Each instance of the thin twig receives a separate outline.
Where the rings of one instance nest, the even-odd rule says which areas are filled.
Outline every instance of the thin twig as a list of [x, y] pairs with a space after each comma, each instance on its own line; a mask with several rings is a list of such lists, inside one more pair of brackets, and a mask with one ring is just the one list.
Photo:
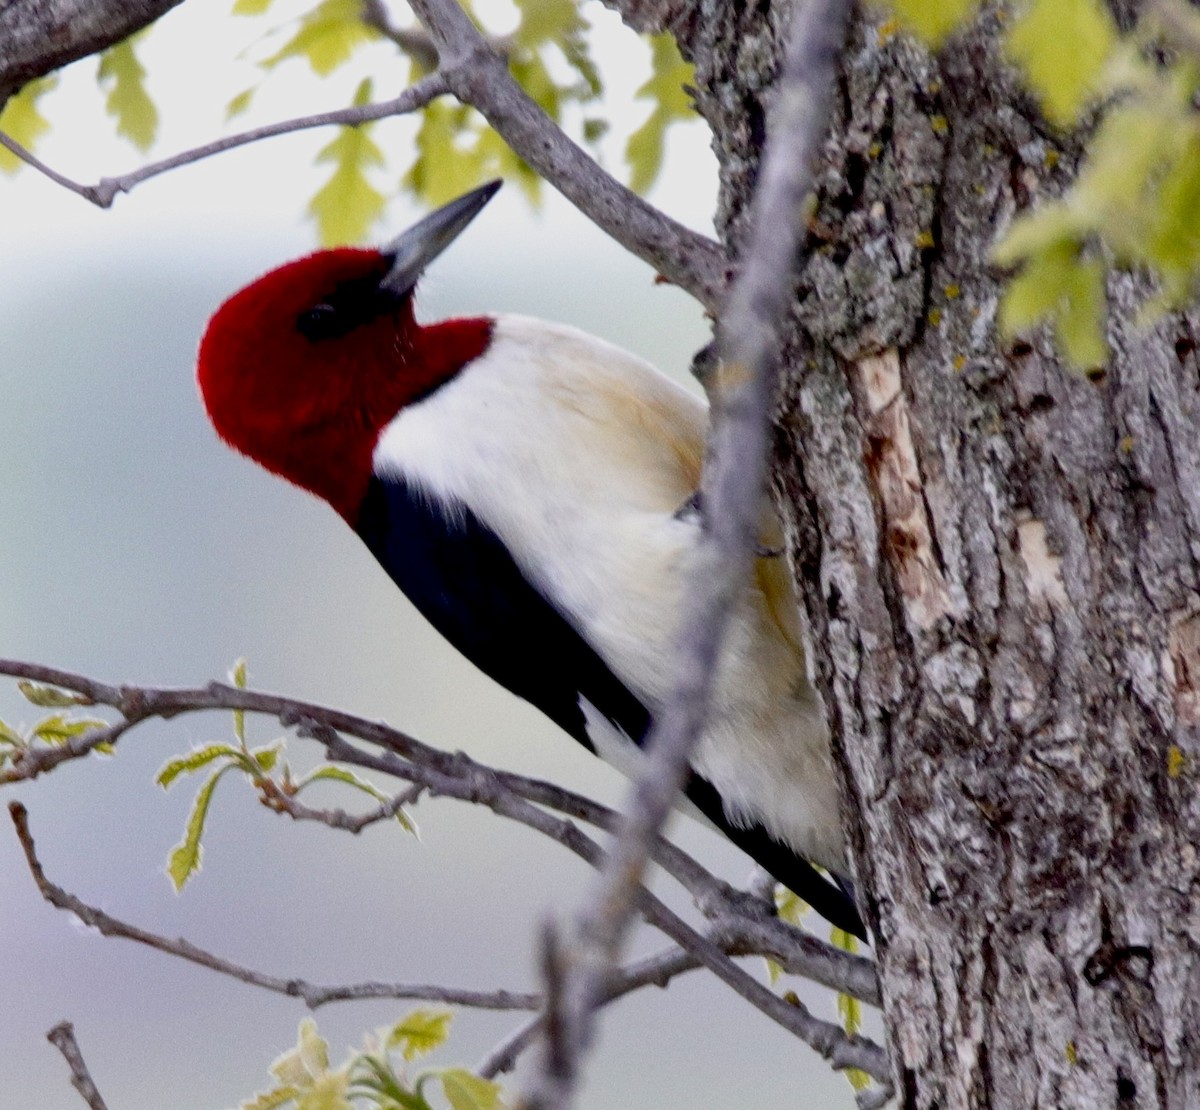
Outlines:
[[[124, 714], [123, 730], [152, 717], [167, 718], [192, 711], [233, 710], [267, 713], [324, 745], [330, 757], [413, 783], [390, 804], [406, 804], [424, 789], [476, 804], [489, 804], [488, 799], [507, 798], [509, 804], [533, 803], [515, 813], [496, 811], [526, 822], [530, 814], [541, 814], [539, 829], [594, 864], [600, 859], [598, 847], [569, 821], [556, 821], [537, 807], [548, 808], [611, 832], [618, 828], [619, 814], [555, 784], [482, 765], [462, 752], [451, 754], [435, 749], [390, 726], [317, 704], [219, 683], [196, 688], [118, 687], [75, 672], [23, 661], [0, 659], [0, 673], [73, 691], [88, 704], [109, 706]], [[678, 847], [660, 838], [653, 845], [653, 858], [692, 895], [702, 913], [713, 923], [714, 937], [744, 951], [769, 956], [786, 970], [876, 1006], [880, 1005], [878, 983], [872, 961], [840, 950], [775, 916], [761, 899], [747, 896], [715, 877]], [[35, 777], [47, 764], [85, 755], [95, 734], [89, 733], [61, 747], [37, 749], [35, 764], [23, 753], [16, 766], [0, 772], [0, 783]], [[377, 754], [361, 750], [343, 740], [348, 735], [384, 750]], [[346, 823], [330, 822], [354, 832], [355, 817], [348, 817]]]
[[361, 0], [362, 21], [393, 43], [422, 69], [428, 72], [436, 69], [439, 61], [437, 49], [428, 33], [418, 28], [401, 28], [392, 21], [386, 6], [381, 0]]
[[453, 94], [480, 112], [500, 136], [529, 165], [600, 228], [672, 283], [693, 295], [706, 308], [714, 311], [725, 286], [727, 259], [720, 245], [672, 220], [616, 180], [564, 133], [513, 79], [503, 58], [496, 53], [456, 0], [413, 0], [412, 9], [434, 39]]
[[485, 1056], [476, 1067], [476, 1073], [487, 1080], [512, 1070], [518, 1058], [540, 1035], [543, 1023], [542, 1015], [539, 1014], [519, 1027], [506, 1037]]
[[28, 747], [14, 753], [9, 768], [0, 771], [0, 785], [31, 780], [51, 770], [61, 763], [84, 757], [101, 747], [115, 745], [118, 739], [137, 722], [126, 719], [104, 727], [98, 727], [54, 745]]
[[92, 1110], [108, 1110], [106, 1105], [91, 1076], [75, 1037], [73, 1024], [68, 1021], [62, 1021], [47, 1032], [47, 1040], [57, 1048], [66, 1060], [71, 1070], [71, 1084]]
[[440, 71], [423, 78], [392, 100], [330, 111], [266, 125], [228, 136], [146, 165], [123, 175], [103, 178], [94, 185], [82, 185], [53, 170], [5, 133], [0, 132], [0, 144], [44, 175], [102, 208], [109, 208], [118, 194], [127, 193], [142, 182], [172, 170], [248, 144], [281, 135], [331, 125], [354, 126], [415, 111], [449, 91], [447, 73]]
[[[770, 123], [770, 136], [752, 209], [754, 232], [744, 265], [723, 312], [718, 336], [722, 363], [716, 416], [704, 482], [706, 529], [698, 551], [680, 636], [675, 681], [648, 744], [648, 765], [635, 781], [626, 819], [595, 886], [576, 919], [568, 944], [568, 976], [563, 986], [566, 1051], [544, 1052], [527, 1088], [526, 1104], [537, 1110], [566, 1110], [573, 1102], [582, 1062], [593, 1037], [594, 1015], [632, 921], [638, 891], [656, 836], [681, 789], [695, 744], [704, 726], [724, 631], [751, 560], [764, 486], [769, 416], [774, 395], [779, 329], [790, 301], [792, 266], [803, 226], [802, 203], [811, 186], [814, 160], [827, 123], [829, 99], [849, 8], [848, 0], [814, 0], [794, 8], [787, 52]], [[839, 1067], [859, 1053], [839, 1027], [819, 1021], [798, 1006], [794, 1031]], [[418, 14], [455, 7], [455, 23], [466, 20], [452, 0], [419, 0]], [[866, 1070], [887, 1079], [886, 1060], [873, 1059]], [[779, 1001], [773, 994], [761, 1004], [766, 1013]], [[480, 66], [463, 71], [473, 80]]]
[[71, 913], [84, 923], [106, 936], [128, 939], [267, 991], [301, 999], [311, 1010], [333, 1002], [370, 999], [395, 999], [429, 1001], [487, 1010], [537, 1010], [541, 1001], [540, 994], [504, 990], [478, 991], [431, 985], [387, 983], [375, 981], [349, 985], [322, 986], [297, 978], [283, 978], [262, 973], [217, 956], [181, 938], [170, 939], [132, 925], [86, 903], [49, 880], [36, 853], [25, 807], [20, 802], [10, 802], [9, 810], [30, 871], [43, 898], [57, 908]]
[[[566, 811], [602, 808], [549, 784], [493, 771], [459, 753], [450, 756], [385, 725], [314, 704], [216, 683], [189, 689], [118, 687], [53, 667], [0, 658], [0, 672], [82, 693], [90, 702], [114, 706], [132, 722], [152, 716], [169, 717], [197, 709], [239, 709], [270, 713], [323, 743], [330, 758], [421, 784], [431, 793], [483, 805], [499, 815], [536, 829], [597, 868], [605, 858], [598, 845], [572, 822], [547, 812], [512, 788], [528, 785], [543, 805], [557, 796]], [[720, 944], [697, 932], [651, 893], [639, 887], [634, 904], [648, 922], [693, 955], [747, 1001], [800, 1038], [835, 1060], [835, 1066], [854, 1066], [882, 1079], [888, 1075], [883, 1050], [859, 1037], [844, 1050], [835, 1028], [787, 1004], [737, 965]], [[781, 922], [767, 953], [791, 969], [809, 964], [839, 989], [849, 988], [871, 1000], [878, 997], [872, 971], [863, 958], [841, 953], [793, 929], [790, 943]], [[266, 988], [308, 999], [325, 988], [264, 976]], [[736, 910], [738, 902], [710, 875], [700, 903]], [[194, 962], [225, 972], [224, 961], [184, 941], [176, 942]], [[661, 840], [657, 846], [669, 871], [689, 858]], [[340, 730], [385, 750], [366, 752], [342, 738]], [[704, 871], [690, 859], [680, 872], [695, 884]], [[89, 922], [104, 932], [105, 915], [81, 904], [95, 915]], [[734, 952], [751, 954], [730, 931]], [[167, 951], [151, 933], [143, 942]], [[770, 929], [769, 922], [759, 921], [760, 929]]]

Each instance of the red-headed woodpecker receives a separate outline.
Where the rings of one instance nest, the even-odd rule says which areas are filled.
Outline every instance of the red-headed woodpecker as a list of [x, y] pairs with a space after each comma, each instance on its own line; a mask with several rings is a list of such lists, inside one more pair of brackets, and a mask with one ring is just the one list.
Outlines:
[[[698, 487], [708, 416], [703, 402], [638, 358], [573, 328], [504, 314], [419, 325], [413, 313], [413, 288], [427, 265], [466, 227], [498, 189], [498, 181], [473, 191], [429, 216], [381, 250], [324, 250], [274, 270], [234, 295], [213, 316], [199, 349], [198, 380], [210, 418], [224, 441], [270, 470], [326, 500], [355, 530], [400, 589], [444, 637], [484, 672], [543, 712], [584, 746], [629, 772], [671, 681], [672, 645], [700, 532], [697, 514], [681, 512]], [[797, 602], [784, 558], [764, 553], [745, 586], [721, 657], [711, 719], [697, 749], [686, 795], [691, 804], [772, 874], [833, 923], [862, 937], [864, 930], [852, 899], [811, 867], [809, 860], [838, 875], [846, 870], [837, 799], [821, 705], [806, 673]], [[762, 538], [768, 548], [782, 544], [772, 517]]]

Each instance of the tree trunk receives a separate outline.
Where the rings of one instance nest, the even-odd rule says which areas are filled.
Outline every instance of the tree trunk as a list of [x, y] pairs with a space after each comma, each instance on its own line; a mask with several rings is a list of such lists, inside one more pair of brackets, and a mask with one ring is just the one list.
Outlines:
[[[815, 670], [829, 710], [851, 843], [880, 967], [893, 1056], [904, 1105], [923, 1107], [1200, 1107], [1200, 939], [1197, 775], [1200, 771], [1200, 402], [1194, 319], [1174, 317], [1138, 327], [1146, 287], [1124, 275], [1109, 281], [1112, 357], [1107, 374], [1075, 374], [1040, 333], [1005, 345], [994, 327], [1002, 279], [987, 257], [1014, 214], [1068, 181], [1079, 151], [1045, 124], [1000, 58], [994, 13], [936, 59], [881, 21], [858, 21], [844, 60], [836, 114], [790, 324], [775, 442], [776, 475], [810, 626]], [[697, 64], [698, 104], [711, 125], [722, 175], [717, 231], [736, 248], [754, 178], [789, 4], [752, 7], [705, 0], [658, 15]]]

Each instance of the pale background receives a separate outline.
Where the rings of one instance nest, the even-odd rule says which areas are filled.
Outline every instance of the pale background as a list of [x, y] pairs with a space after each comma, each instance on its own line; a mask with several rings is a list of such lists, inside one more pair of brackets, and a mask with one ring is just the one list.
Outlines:
[[[327, 172], [311, 164], [328, 131], [273, 140], [155, 180], [102, 212], [30, 172], [0, 180], [0, 569], [0, 653], [144, 684], [200, 684], [248, 656], [252, 684], [386, 719], [426, 741], [619, 801], [622, 780], [459, 659], [429, 631], [333, 512], [224, 450], [204, 420], [192, 380], [195, 343], [216, 304], [258, 273], [314, 246], [302, 209]], [[177, 898], [162, 872], [197, 784], [185, 780], [165, 795], [151, 780], [167, 757], [229, 734], [227, 714], [144, 726], [122, 742], [119, 759], [70, 764], [43, 781], [3, 792], [27, 803], [49, 876], [108, 911], [163, 934], [180, 936], [268, 972], [336, 983], [372, 977], [484, 988], [533, 986], [531, 938], [545, 913], [575, 907], [590, 873], [564, 850], [474, 808], [446, 801], [418, 806], [422, 843], [388, 826], [356, 838], [269, 815], [239, 781], [225, 780], [213, 805], [203, 873]], [[218, 1110], [266, 1086], [269, 1061], [292, 1042], [304, 1007], [121, 941], [96, 937], [37, 897], [4, 814], [0, 835], [0, 1110], [75, 1110], [82, 1105], [44, 1031], [70, 1018], [110, 1110]], [[573, 323], [613, 340], [680, 374], [709, 331], [696, 305], [615, 246], [549, 189], [536, 216], [512, 187], [493, 203], [423, 284], [423, 318], [509, 309]], [[702, 972], [642, 993], [609, 1010], [582, 1098], [587, 1110], [621, 1107], [848, 1107], [850, 1089], [807, 1050]], [[141, 49], [164, 121], [156, 157], [218, 135], [224, 102], [254, 77], [247, 61], [230, 62], [232, 34], [255, 35], [197, 2], [169, 14]], [[73, 68], [45, 106], [55, 130], [38, 150], [55, 167], [85, 182], [143, 161], [111, 134], [90, 60]], [[652, 198], [678, 218], [709, 232], [716, 176], [698, 124], [673, 135], [665, 180]], [[646, 73], [646, 52], [609, 13], [590, 7], [614, 95], [609, 110], [622, 134], [646, 112], [631, 97]], [[346, 103], [360, 71], [317, 83], [296, 63], [268, 84], [250, 124]], [[405, 1002], [332, 1006], [316, 1014], [336, 1061], [371, 1028], [396, 1020]], [[523, 1017], [461, 1012], [442, 1062], [472, 1064]], [[740, 882], [750, 870], [745, 856], [683, 820], [675, 836], [725, 876]], [[402, 173], [412, 125], [396, 122], [375, 130]], [[41, 714], [0, 684], [0, 716], [28, 723]], [[380, 234], [399, 232], [419, 211], [396, 201]], [[266, 742], [280, 731], [273, 721], [251, 719], [251, 738]], [[832, 997], [808, 991], [817, 1012], [832, 1017]], [[640, 951], [662, 943], [646, 933]]]

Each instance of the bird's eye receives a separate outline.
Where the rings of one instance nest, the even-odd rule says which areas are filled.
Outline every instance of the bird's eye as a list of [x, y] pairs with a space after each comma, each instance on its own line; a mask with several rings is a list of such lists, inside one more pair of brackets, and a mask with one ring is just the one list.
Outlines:
[[297, 317], [296, 324], [297, 330], [309, 340], [318, 340], [335, 336], [343, 331], [338, 311], [332, 304], [320, 303], [303, 312]]

